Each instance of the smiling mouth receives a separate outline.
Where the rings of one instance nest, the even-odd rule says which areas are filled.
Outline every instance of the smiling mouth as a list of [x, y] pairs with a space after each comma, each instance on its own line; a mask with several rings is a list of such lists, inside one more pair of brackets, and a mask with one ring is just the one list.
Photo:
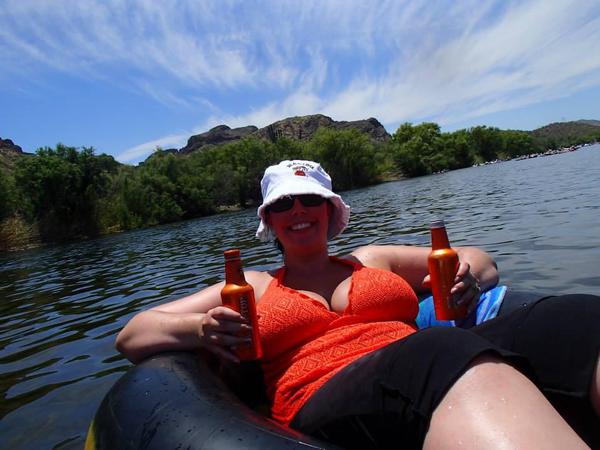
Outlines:
[[290, 227], [291, 230], [296, 231], [302, 230], [308, 228], [312, 226], [312, 224], [308, 222], [301, 222], [303, 223], [298, 223], [291, 226]]

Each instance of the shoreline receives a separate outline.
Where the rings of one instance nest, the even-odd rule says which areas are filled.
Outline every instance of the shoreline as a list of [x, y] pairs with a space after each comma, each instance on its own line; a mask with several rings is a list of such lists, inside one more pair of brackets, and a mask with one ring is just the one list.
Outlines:
[[533, 153], [513, 158], [507, 159], [498, 159], [477, 164], [472, 165], [471, 167], [476, 167], [510, 161], [519, 161], [523, 160], [556, 155], [561, 154], [573, 152], [578, 150], [584, 147], [596, 145], [600, 144], [600, 142], [595, 142], [593, 143], [589, 143], [564, 147], [557, 149], [550, 149], [540, 153]]
[[[25, 251], [86, 241], [107, 236], [145, 228], [151, 228], [155, 226], [137, 228], [129, 230], [115, 230], [94, 236], [83, 236], [70, 240], [59, 242], [43, 242], [40, 238], [35, 225], [20, 226], [24, 223], [19, 217], [11, 216], [0, 222], [0, 235], [1, 239], [0, 254], [10, 254]], [[478, 167], [510, 161], [518, 161], [573, 152], [582, 148], [600, 144], [600, 142], [594, 142], [555, 149], [551, 149], [540, 153], [534, 153], [508, 159], [498, 159], [472, 165], [471, 167]], [[203, 217], [207, 217], [239, 211], [257, 206], [250, 204], [244, 208], [239, 205], [223, 205], [218, 207], [216, 213], [162, 224], [178, 223]], [[392, 175], [388, 174], [382, 176], [380, 181], [374, 185], [404, 180], [417, 177], [406, 177], [400, 174]], [[434, 173], [439, 174], [449, 172], [449, 169]]]

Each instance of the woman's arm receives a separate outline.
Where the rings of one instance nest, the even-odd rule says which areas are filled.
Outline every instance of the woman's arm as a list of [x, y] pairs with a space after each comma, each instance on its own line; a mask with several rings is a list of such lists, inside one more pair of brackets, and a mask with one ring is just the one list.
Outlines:
[[[424, 292], [423, 282], [428, 275], [427, 259], [431, 249], [427, 247], [392, 245], [370, 245], [358, 249], [351, 254], [367, 266], [382, 268], [393, 271], [404, 278], [416, 292]], [[479, 283], [482, 289], [486, 289], [498, 283], [498, 274], [496, 264], [489, 254], [475, 247], [456, 247], [460, 262], [469, 264], [469, 271]]]
[[457, 247], [456, 250], [458, 253], [460, 261], [468, 263], [470, 267], [470, 271], [477, 280], [482, 291], [484, 291], [497, 285], [499, 279], [499, 275], [496, 262], [493, 259], [487, 252], [475, 247]]
[[[426, 292], [429, 288], [429, 280], [427, 259], [431, 249], [427, 247], [405, 246], [385, 245], [383, 246], [368, 246], [357, 249], [352, 255], [365, 265], [389, 270], [403, 277], [417, 293]], [[455, 247], [459, 256], [460, 264], [452, 291], [456, 305], [466, 302], [470, 302], [470, 309], [477, 305], [474, 300], [479, 298], [481, 291], [492, 287], [497, 284], [499, 278], [496, 264], [489, 254], [480, 249], [473, 247]]]
[[[232, 346], [248, 343], [250, 327], [237, 312], [222, 306], [220, 292], [224, 282], [206, 288], [189, 296], [140, 312], [129, 321], [116, 338], [116, 348], [132, 362], [138, 362], [154, 354], [166, 351], [189, 350], [204, 348], [224, 358], [237, 361], [237, 359], [231, 350]], [[251, 284], [257, 284], [261, 294], [263, 277], [260, 272], [246, 272], [246, 277]]]
[[201, 337], [199, 333], [202, 327], [203, 320], [209, 311], [221, 305], [219, 292], [224, 283], [219, 283], [184, 298], [140, 312], [133, 317], [119, 333], [116, 340], [116, 348], [132, 362], [138, 362], [151, 355], [170, 350], [186, 350], [197, 349], [201, 347]]

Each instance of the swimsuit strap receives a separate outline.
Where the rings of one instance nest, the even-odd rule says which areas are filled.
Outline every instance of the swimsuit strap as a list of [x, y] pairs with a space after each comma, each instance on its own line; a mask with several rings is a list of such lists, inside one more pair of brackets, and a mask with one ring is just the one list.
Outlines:
[[278, 284], [283, 284], [283, 280], [287, 269], [285, 266], [283, 266], [278, 269], [277, 270], [273, 277], [276, 281], [277, 279]]
[[[332, 260], [344, 264], [352, 266], [355, 270], [364, 267], [362, 263], [334, 256], [329, 256], [330, 260]], [[285, 265], [278, 269], [274, 275], [274, 279], [276, 279], [279, 284], [283, 285], [283, 282], [285, 275], [287, 269]]]
[[355, 261], [338, 257], [334, 256], [329, 256], [330, 260], [331, 260], [352, 266], [355, 269], [359, 269], [365, 267], [363, 264], [358, 261]]

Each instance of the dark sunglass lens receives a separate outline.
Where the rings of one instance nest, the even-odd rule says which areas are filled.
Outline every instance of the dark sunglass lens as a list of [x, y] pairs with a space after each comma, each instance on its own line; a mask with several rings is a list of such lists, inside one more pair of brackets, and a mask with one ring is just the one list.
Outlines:
[[304, 207], [314, 207], [319, 206], [324, 203], [326, 199], [318, 195], [312, 194], [303, 195], [283, 197], [278, 200], [267, 207], [267, 210], [270, 212], [281, 213], [290, 210], [293, 206], [294, 202], [297, 197]]
[[292, 208], [294, 202], [294, 198], [292, 197], [283, 197], [272, 204], [268, 206], [268, 210], [274, 212], [278, 213], [286, 211]]
[[318, 195], [312, 194], [308, 194], [306, 195], [302, 195], [298, 196], [302, 204], [306, 207], [315, 207], [320, 205], [324, 203], [325, 199], [325, 198]]

